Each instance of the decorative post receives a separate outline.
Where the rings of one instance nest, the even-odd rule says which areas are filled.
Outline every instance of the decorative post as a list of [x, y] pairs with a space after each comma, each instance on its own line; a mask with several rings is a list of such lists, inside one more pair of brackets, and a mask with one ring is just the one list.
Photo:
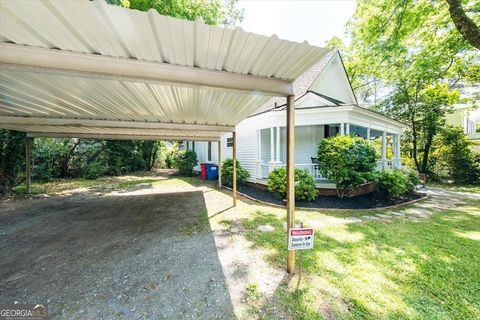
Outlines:
[[272, 127], [270, 129], [270, 160], [268, 163], [268, 165], [269, 173], [273, 171], [274, 170], [276, 165], [275, 158], [275, 129], [276, 128]]
[[232, 152], [233, 156], [233, 178], [232, 182], [233, 198], [233, 207], [236, 207], [237, 203], [237, 195], [236, 188], [237, 190], [236, 167], [236, 133], [237, 132], [233, 131], [232, 136], [233, 144], [233, 148]]
[[270, 129], [270, 162], [274, 162], [275, 161], [274, 156], [274, 129], [272, 126]]
[[[287, 177], [287, 234], [290, 234], [290, 229], [295, 228], [295, 104], [294, 95], [288, 95], [287, 99], [286, 122], [287, 126], [287, 157], [286, 161]], [[295, 263], [295, 250], [289, 250], [287, 257], [287, 271], [290, 275], [294, 273]]]
[[279, 163], [280, 163], [280, 127], [277, 126], [276, 129], [276, 162]]
[[31, 151], [33, 142], [33, 138], [31, 137], [26, 137], [25, 144], [25, 149], [26, 155], [25, 153], [26, 171], [26, 178], [25, 182], [26, 192], [28, 194], [30, 194], [31, 190], [31, 176], [32, 166]]
[[340, 134], [341, 136], [345, 135], [344, 127], [344, 123], [341, 123], [340, 126]]
[[346, 123], [345, 126], [345, 134], [348, 135], [350, 134], [350, 123]]
[[369, 128], [367, 128], [367, 141], [370, 142], [371, 138], [371, 129]]
[[382, 139], [382, 156], [383, 168], [384, 170], [387, 166], [387, 133], [384, 129]]
[[401, 164], [400, 147], [400, 134], [396, 134], [392, 137], [394, 137], [393, 149], [394, 153], [392, 164], [394, 168], [401, 168]]
[[218, 142], [217, 148], [218, 154], [218, 187], [220, 188], [222, 187], [221, 178], [221, 169], [222, 165], [221, 158], [221, 138]]

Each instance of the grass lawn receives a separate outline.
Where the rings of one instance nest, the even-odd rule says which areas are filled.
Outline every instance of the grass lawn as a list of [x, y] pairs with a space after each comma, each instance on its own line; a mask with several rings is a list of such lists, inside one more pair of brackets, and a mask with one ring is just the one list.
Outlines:
[[[279, 308], [288, 318], [297, 319], [480, 319], [480, 201], [470, 201], [466, 205], [434, 215], [429, 219], [419, 222], [401, 220], [330, 226], [316, 230], [314, 249], [303, 252], [302, 267], [302, 276], [287, 277], [277, 289], [273, 299], [258, 299], [251, 307], [251, 312], [261, 318], [277, 318]], [[246, 236], [255, 246], [269, 249], [271, 253], [267, 258], [271, 264], [284, 267], [286, 263], [286, 236], [283, 226], [284, 219], [275, 214], [258, 211], [249, 219], [243, 221], [247, 231]], [[269, 233], [258, 232], [257, 227], [266, 224], [274, 225], [276, 231]]]
[[480, 185], [476, 185], [468, 184], [470, 185], [460, 184], [439, 183], [428, 183], [428, 186], [439, 188], [441, 188], [456, 192], [467, 192], [480, 194]]
[[[57, 179], [45, 182], [33, 182], [31, 185], [31, 195], [42, 194], [52, 195], [82, 190], [87, 190], [92, 192], [105, 193], [116, 191], [128, 190], [137, 186], [153, 187], [160, 184], [179, 185], [185, 184], [198, 185], [202, 182], [196, 177], [185, 177], [175, 176], [168, 179], [163, 176], [158, 175], [153, 172], [138, 172], [127, 175], [110, 177], [103, 177], [93, 180], [77, 178], [73, 179]], [[18, 195], [25, 194], [25, 185], [21, 184], [14, 189]]]

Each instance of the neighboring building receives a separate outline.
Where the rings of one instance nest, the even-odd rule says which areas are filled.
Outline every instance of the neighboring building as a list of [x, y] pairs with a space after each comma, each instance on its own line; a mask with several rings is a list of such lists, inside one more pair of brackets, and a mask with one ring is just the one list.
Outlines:
[[474, 149], [480, 152], [480, 132], [477, 132], [477, 128], [479, 127], [480, 123], [480, 108], [472, 109], [471, 105], [463, 104], [458, 104], [454, 106], [454, 111], [450, 114], [447, 115], [447, 124], [462, 127], [467, 138], [474, 143]]
[[[404, 128], [403, 124], [387, 117], [358, 106], [339, 53], [333, 52], [298, 78], [294, 83], [295, 100], [295, 155], [296, 167], [307, 170], [314, 178], [318, 187], [330, 188], [334, 186], [321, 176], [316, 161], [318, 143], [323, 139], [338, 134], [355, 134], [369, 140], [381, 139], [382, 146], [377, 165], [378, 169], [390, 167], [400, 168], [400, 136]], [[286, 119], [285, 110], [284, 99], [273, 98], [254, 114], [236, 126], [237, 140], [237, 157], [241, 164], [251, 174], [250, 181], [254, 183], [265, 184], [270, 171], [278, 167], [285, 166], [286, 160]], [[200, 162], [218, 163], [218, 142], [185, 142], [181, 148], [195, 150]], [[226, 139], [232, 134], [226, 134], [221, 138], [222, 160], [231, 156], [232, 148], [227, 147]], [[389, 159], [386, 155], [392, 155]]]

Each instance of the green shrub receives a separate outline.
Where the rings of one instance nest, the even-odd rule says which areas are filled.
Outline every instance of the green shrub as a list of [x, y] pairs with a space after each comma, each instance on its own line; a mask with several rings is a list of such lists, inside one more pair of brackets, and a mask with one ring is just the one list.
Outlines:
[[84, 177], [87, 179], [93, 180], [98, 178], [106, 174], [107, 170], [106, 166], [101, 162], [97, 161], [85, 167], [84, 173]]
[[397, 197], [413, 191], [415, 187], [419, 182], [418, 177], [414, 176], [414, 173], [410, 173], [399, 169], [390, 169], [381, 171], [376, 174], [376, 191], [383, 196], [388, 198], [391, 197]]
[[197, 155], [194, 151], [190, 150], [186, 150], [184, 151], [180, 151], [176, 153], [174, 164], [175, 168], [179, 170], [179, 173], [183, 175], [190, 176], [193, 174], [193, 168], [198, 162]]
[[[295, 198], [299, 200], [314, 201], [318, 195], [313, 177], [305, 170], [295, 169]], [[268, 190], [271, 192], [275, 192], [280, 194], [284, 198], [286, 198], [287, 189], [287, 185], [286, 168], [276, 168], [269, 174], [268, 179]]]
[[480, 167], [475, 153], [471, 148], [472, 143], [468, 141], [461, 127], [446, 126], [440, 133], [435, 140], [434, 144], [435, 148], [432, 158], [433, 176], [439, 180], [452, 180], [456, 183], [480, 183]]
[[422, 183], [421, 182], [418, 176], [418, 172], [414, 170], [409, 170], [406, 172], [407, 176], [407, 188], [408, 192], [413, 192], [416, 190], [416, 186], [417, 186]]
[[338, 136], [324, 139], [319, 143], [317, 156], [318, 158], [320, 173], [331, 182], [335, 183], [340, 197], [343, 197], [347, 191], [373, 180], [376, 163], [376, 155], [375, 148], [363, 138], [350, 136]]
[[165, 167], [169, 169], [174, 167], [175, 156], [173, 152], [170, 152], [166, 154], [165, 159]]
[[[233, 178], [233, 159], [229, 158], [228, 158], [223, 161], [221, 171], [222, 184], [229, 186], [232, 186]], [[249, 172], [246, 169], [242, 168], [238, 160], [236, 162], [236, 178], [237, 184], [240, 184], [245, 183], [250, 176]]]

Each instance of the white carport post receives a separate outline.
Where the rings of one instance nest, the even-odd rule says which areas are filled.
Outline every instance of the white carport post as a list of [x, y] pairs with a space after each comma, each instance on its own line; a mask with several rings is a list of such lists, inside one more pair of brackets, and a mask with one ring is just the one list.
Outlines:
[[218, 187], [220, 188], [222, 187], [221, 176], [222, 161], [221, 158], [221, 138], [218, 142], [217, 150], [218, 152]]
[[[287, 98], [286, 121], [287, 145], [286, 170], [287, 168], [287, 235], [291, 234], [289, 230], [295, 227], [295, 104], [294, 95], [289, 95]], [[287, 259], [287, 271], [289, 274], [293, 274], [295, 270], [295, 250], [288, 250]]]
[[26, 177], [25, 182], [26, 192], [28, 195], [31, 191], [31, 176], [32, 166], [31, 151], [33, 142], [33, 138], [31, 137], [26, 137], [25, 140], [25, 154], [26, 172], [25, 170]]
[[237, 203], [237, 191], [236, 193], [237, 187], [236, 168], [236, 133], [234, 130], [232, 133], [233, 146], [232, 150], [233, 166], [232, 188], [233, 192], [233, 207], [236, 207]]

